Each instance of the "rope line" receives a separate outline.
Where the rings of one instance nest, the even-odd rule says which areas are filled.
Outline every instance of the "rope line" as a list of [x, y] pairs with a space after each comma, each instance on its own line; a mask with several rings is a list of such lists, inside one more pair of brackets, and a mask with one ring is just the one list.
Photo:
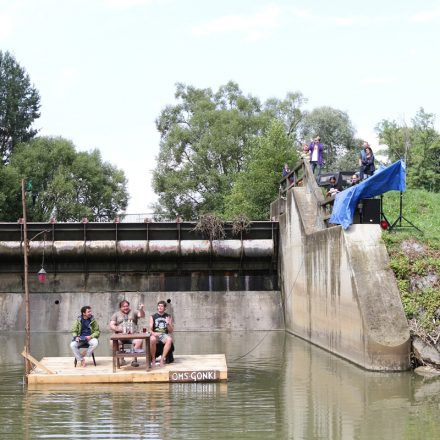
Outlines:
[[[284, 314], [285, 315], [284, 307], [293, 292], [293, 289], [298, 279], [298, 278], [303, 266], [305, 258], [305, 254], [303, 254], [303, 257], [300, 266], [296, 275], [294, 283], [293, 283], [288, 296], [287, 297], [284, 302], [283, 311]], [[268, 334], [268, 331], [266, 331], [264, 336], [261, 339], [254, 347], [244, 354], [234, 359], [233, 358], [233, 362], [237, 361], [241, 359], [242, 359], [254, 351], [264, 340]], [[285, 316], [284, 316], [284, 320], [285, 320]]]

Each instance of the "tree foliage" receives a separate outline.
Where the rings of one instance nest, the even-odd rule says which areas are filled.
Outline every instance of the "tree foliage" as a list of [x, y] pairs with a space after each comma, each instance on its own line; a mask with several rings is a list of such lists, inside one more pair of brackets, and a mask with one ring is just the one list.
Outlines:
[[393, 162], [399, 159], [405, 159], [407, 168], [407, 181], [409, 186], [415, 188], [423, 188], [430, 191], [440, 191], [440, 134], [434, 129], [434, 115], [426, 112], [421, 107], [411, 122], [411, 126], [394, 121], [384, 120], [379, 123], [376, 128], [381, 143], [387, 146], [385, 153], [390, 161]]
[[190, 219], [198, 218], [203, 213], [212, 213], [223, 214], [225, 207], [225, 198], [231, 191], [237, 175], [243, 168], [245, 157], [257, 138], [264, 135], [271, 121], [277, 117], [282, 119], [286, 129], [294, 140], [301, 115], [299, 108], [303, 101], [300, 94], [289, 94], [284, 101], [271, 99], [263, 106], [256, 97], [243, 95], [237, 84], [230, 82], [215, 92], [210, 89], [199, 89], [178, 83], [175, 96], [178, 101], [176, 105], [166, 107], [161, 113], [156, 124], [161, 136], [159, 157], [154, 171], [153, 186], [160, 199], [155, 207], [156, 213], [173, 218], [177, 215]]
[[3, 163], [7, 163], [11, 153], [15, 147], [19, 143], [28, 141], [36, 135], [37, 130], [31, 128], [33, 121], [39, 117], [40, 99], [38, 92], [31, 83], [28, 75], [25, 70], [21, 67], [10, 53], [0, 51], [0, 158]]
[[77, 152], [71, 142], [61, 138], [39, 137], [16, 147], [10, 158], [10, 164], [0, 168], [0, 211], [2, 221], [14, 221], [21, 216], [21, 178], [32, 180], [32, 192], [28, 194], [28, 216], [30, 221], [48, 221], [53, 215], [60, 221], [79, 221], [85, 216], [91, 221], [107, 221], [112, 219], [127, 206], [128, 196], [124, 173], [108, 163], [102, 161], [99, 151]]
[[252, 147], [247, 155], [243, 169], [237, 177], [231, 193], [225, 197], [226, 201], [225, 215], [228, 219], [244, 215], [253, 220], [265, 220], [269, 219], [270, 203], [276, 199], [278, 192], [279, 182], [281, 178], [281, 170], [284, 163], [295, 164], [298, 160], [298, 154], [292, 144], [281, 121], [273, 120], [266, 134], [254, 140]]
[[324, 151], [325, 169], [333, 171], [343, 169], [353, 162], [350, 169], [354, 169], [357, 165], [357, 156], [360, 149], [361, 141], [355, 138], [355, 133], [354, 128], [347, 113], [330, 107], [324, 106], [315, 109], [309, 113], [305, 114], [301, 126], [301, 134], [303, 139], [308, 142], [316, 136], [320, 136], [324, 147]]

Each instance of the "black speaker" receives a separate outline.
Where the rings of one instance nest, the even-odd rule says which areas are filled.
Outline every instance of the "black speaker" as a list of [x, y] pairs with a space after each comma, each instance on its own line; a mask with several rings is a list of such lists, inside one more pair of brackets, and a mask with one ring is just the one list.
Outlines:
[[381, 219], [380, 199], [375, 199], [361, 199], [362, 205], [361, 223], [366, 224], [379, 224]]

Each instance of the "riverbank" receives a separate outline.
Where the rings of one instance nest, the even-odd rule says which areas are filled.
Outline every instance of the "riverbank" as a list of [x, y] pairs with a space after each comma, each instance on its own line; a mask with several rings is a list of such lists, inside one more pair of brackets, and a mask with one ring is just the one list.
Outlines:
[[[420, 229], [422, 233], [413, 228], [404, 219], [401, 224], [406, 228], [397, 228], [392, 233], [385, 232], [383, 236], [390, 258], [390, 265], [395, 274], [402, 302], [410, 327], [412, 343], [412, 364], [414, 368], [421, 366], [430, 366], [435, 368], [440, 372], [440, 217], [437, 210], [440, 205], [440, 194], [428, 192], [423, 190], [409, 190], [404, 193], [403, 204], [403, 216]], [[399, 214], [399, 193], [393, 191], [384, 195], [384, 212], [389, 222], [393, 223]]]

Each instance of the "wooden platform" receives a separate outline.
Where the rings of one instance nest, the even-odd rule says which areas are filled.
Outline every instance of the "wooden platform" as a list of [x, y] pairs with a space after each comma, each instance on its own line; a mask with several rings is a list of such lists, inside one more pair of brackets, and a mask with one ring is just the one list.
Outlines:
[[63, 384], [96, 383], [134, 383], [157, 382], [214, 382], [227, 380], [227, 367], [225, 354], [211, 354], [209, 355], [174, 355], [175, 361], [162, 367], [158, 365], [153, 369], [146, 371], [145, 361], [139, 358], [140, 367], [132, 367], [129, 362], [114, 373], [112, 371], [112, 357], [96, 357], [97, 367], [93, 365], [91, 358], [87, 358], [87, 366], [83, 368], [79, 366], [74, 368], [73, 357], [46, 357], [39, 362], [55, 374], [50, 374], [39, 368], [35, 368], [28, 376], [28, 384]]

